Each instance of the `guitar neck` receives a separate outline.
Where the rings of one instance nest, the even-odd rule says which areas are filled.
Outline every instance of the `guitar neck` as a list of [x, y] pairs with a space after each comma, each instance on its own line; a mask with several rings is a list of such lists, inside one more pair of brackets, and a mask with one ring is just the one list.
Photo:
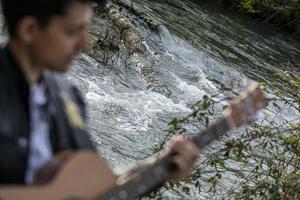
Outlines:
[[[109, 192], [104, 196], [95, 200], [115, 200], [113, 199], [131, 200], [145, 195], [149, 193], [163, 185], [167, 180], [170, 175], [177, 167], [170, 163], [172, 156], [166, 156], [159, 160], [152, 165], [148, 167], [143, 170], [137, 175], [129, 181], [122, 185], [115, 188]], [[191, 138], [191, 141], [195, 143], [199, 150], [202, 150], [214, 141], [221, 137], [225, 133], [230, 130], [230, 125], [228, 122], [227, 118], [223, 118], [215, 123], [205, 130], [201, 132], [197, 135]]]
[[204, 149], [206, 147], [214, 141], [218, 139], [228, 131], [230, 130], [231, 126], [229, 123], [227, 118], [224, 117], [206, 129], [190, 139], [193, 141], [199, 149], [200, 150]]

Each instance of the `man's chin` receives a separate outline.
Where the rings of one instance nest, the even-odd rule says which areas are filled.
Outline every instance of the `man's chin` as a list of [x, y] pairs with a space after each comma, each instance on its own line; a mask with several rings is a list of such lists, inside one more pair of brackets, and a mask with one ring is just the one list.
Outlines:
[[69, 67], [70, 64], [63, 64], [59, 65], [53, 65], [48, 67], [48, 70], [52, 71], [57, 72], [63, 73], [68, 71]]

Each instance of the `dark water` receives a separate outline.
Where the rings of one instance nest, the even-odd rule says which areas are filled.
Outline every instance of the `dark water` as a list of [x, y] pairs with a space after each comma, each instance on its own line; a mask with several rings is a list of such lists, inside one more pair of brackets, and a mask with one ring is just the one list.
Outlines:
[[[80, 88], [88, 104], [90, 132], [101, 155], [107, 159], [111, 166], [119, 171], [132, 164], [152, 154], [153, 148], [165, 138], [167, 124], [172, 118], [186, 115], [191, 112], [190, 106], [205, 95], [217, 94], [217, 99], [225, 96], [218, 89], [217, 84], [214, 80], [226, 83], [237, 81], [246, 86], [250, 79], [265, 80], [269, 81], [273, 79], [272, 73], [280, 69], [300, 72], [299, 67], [287, 67], [286, 63], [300, 64], [300, 43], [285, 33], [281, 33], [270, 26], [242, 16], [227, 9], [217, 8], [200, 3], [202, 1], [159, 0], [134, 0], [133, 4], [140, 10], [149, 14], [161, 24], [158, 33], [151, 31], [143, 21], [127, 11], [123, 11], [135, 25], [147, 49], [146, 53], [139, 58], [162, 84], [171, 92], [167, 95], [148, 88], [149, 84], [145, 79], [137, 65], [131, 64], [125, 67], [122, 62], [116, 62], [113, 67], [99, 63], [97, 56], [82, 55], [73, 63], [70, 71], [67, 75], [70, 80]], [[173, 192], [166, 192], [164, 199], [217, 199], [217, 197], [210, 197], [206, 194], [195, 192], [189, 197]], [[93, 26], [100, 29], [103, 21], [99, 16], [95, 16]], [[203, 156], [220, 147], [218, 142], [205, 152]], [[291, 118], [299, 113], [294, 113], [287, 109], [285, 114]], [[228, 182], [221, 183], [226, 187], [234, 177], [228, 175]], [[133, 64], [133, 58], [129, 58]]]
[[[154, 72], [156, 79], [162, 82], [171, 93], [167, 95], [147, 89], [147, 83], [138, 66], [132, 65], [125, 67], [120, 63], [115, 63], [114, 67], [110, 68], [97, 62], [97, 58], [83, 55], [74, 63], [71, 72], [67, 75], [73, 82], [81, 88], [89, 106], [89, 125], [92, 135], [100, 153], [106, 158], [111, 165], [121, 170], [126, 166], [131, 165], [137, 161], [152, 154], [153, 148], [165, 138], [165, 131], [167, 124], [173, 117], [185, 116], [191, 111], [190, 106], [204, 95], [218, 94], [217, 98], [224, 97], [213, 80], [229, 83], [233, 81], [238, 81], [245, 86], [251, 79], [273, 81], [272, 73], [279, 69], [283, 70], [300, 71], [298, 67], [290, 68], [285, 67], [281, 64], [291, 63], [300, 64], [300, 43], [285, 33], [279, 32], [272, 27], [244, 17], [229, 10], [202, 5], [196, 1], [165, 1], [135, 0], [134, 5], [140, 10], [149, 14], [160, 23], [159, 33], [151, 31], [144, 22], [127, 11], [123, 11], [131, 20], [138, 30], [143, 42], [147, 47], [146, 54], [140, 57], [141, 62], [148, 66]], [[196, 192], [189, 196], [181, 195], [175, 192], [166, 192], [164, 199], [218, 199], [205, 194]], [[226, 181], [221, 183], [225, 188], [232, 183], [235, 177], [229, 174]], [[209, 156], [209, 152], [219, 148], [220, 144], [216, 143], [203, 154]], [[293, 117], [299, 114], [287, 109], [283, 115]], [[101, 28], [100, 24], [96, 19], [94, 26]]]

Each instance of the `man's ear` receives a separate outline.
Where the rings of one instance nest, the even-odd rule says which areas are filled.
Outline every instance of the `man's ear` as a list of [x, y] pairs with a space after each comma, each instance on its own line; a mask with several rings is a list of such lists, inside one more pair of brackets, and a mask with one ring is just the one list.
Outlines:
[[35, 38], [39, 30], [39, 25], [38, 20], [31, 16], [26, 16], [20, 20], [17, 25], [17, 34], [20, 40], [26, 44], [28, 44], [32, 42]]

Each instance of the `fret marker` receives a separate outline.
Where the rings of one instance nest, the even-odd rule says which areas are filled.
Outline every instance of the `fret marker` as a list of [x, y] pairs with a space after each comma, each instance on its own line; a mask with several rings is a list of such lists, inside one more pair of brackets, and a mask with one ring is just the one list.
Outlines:
[[209, 140], [209, 136], [206, 134], [204, 134], [202, 138], [203, 143], [207, 143]]
[[125, 191], [120, 191], [119, 193], [119, 197], [122, 199], [126, 199], [128, 196], [127, 192]]
[[141, 193], [145, 192], [146, 190], [146, 186], [144, 185], [142, 185], [138, 187], [138, 191]]
[[157, 175], [161, 175], [163, 170], [161, 167], [157, 167], [155, 170], [155, 174]]
[[135, 177], [134, 181], [138, 183], [141, 181], [141, 177], [140, 176], [136, 176], [138, 177]]

